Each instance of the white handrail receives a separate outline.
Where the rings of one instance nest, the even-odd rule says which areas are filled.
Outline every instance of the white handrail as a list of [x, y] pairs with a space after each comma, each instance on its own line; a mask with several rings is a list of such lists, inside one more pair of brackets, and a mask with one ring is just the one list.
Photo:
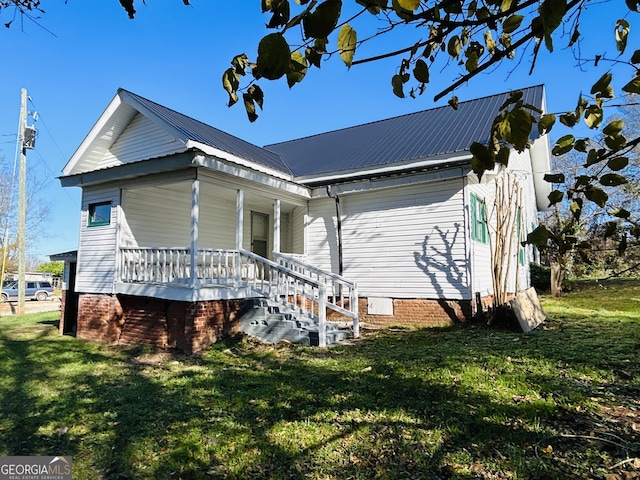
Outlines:
[[308, 277], [316, 280], [325, 285], [327, 297], [327, 307], [353, 319], [353, 329], [355, 337], [359, 337], [358, 306], [358, 299], [357, 284], [340, 275], [326, 271], [306, 263], [302, 260], [300, 255], [285, 254], [278, 252], [274, 252], [274, 257], [279, 264]]
[[359, 337], [357, 285], [340, 276], [308, 265], [301, 261], [278, 255], [279, 263], [274, 262], [246, 250], [208, 249], [199, 249], [195, 257], [197, 264], [193, 271], [198, 275], [196, 279], [191, 279], [191, 268], [192, 256], [189, 248], [131, 247], [122, 247], [120, 258], [120, 281], [127, 283], [145, 283], [191, 285], [193, 280], [200, 286], [219, 284], [250, 287], [257, 293], [270, 298], [317, 323], [319, 328], [319, 342], [321, 346], [326, 345], [326, 318], [327, 308], [337, 311], [352, 318], [354, 336]]

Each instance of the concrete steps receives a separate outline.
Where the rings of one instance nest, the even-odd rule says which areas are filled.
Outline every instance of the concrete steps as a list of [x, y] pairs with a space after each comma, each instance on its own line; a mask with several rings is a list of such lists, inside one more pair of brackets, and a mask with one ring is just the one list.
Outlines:
[[[277, 343], [282, 341], [311, 346], [319, 346], [319, 332], [318, 325], [311, 319], [299, 316], [291, 311], [282, 311], [283, 307], [275, 305], [272, 301], [263, 298], [253, 299], [253, 304], [247, 308], [239, 321], [240, 328], [244, 333], [258, 338], [267, 343]], [[336, 344], [353, 337], [352, 331], [332, 322], [326, 322], [326, 342], [327, 346]]]

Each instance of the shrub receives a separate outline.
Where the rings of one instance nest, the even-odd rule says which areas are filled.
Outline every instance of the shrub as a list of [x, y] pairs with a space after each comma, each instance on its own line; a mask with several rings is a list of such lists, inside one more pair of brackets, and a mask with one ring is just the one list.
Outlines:
[[535, 288], [537, 292], [546, 292], [550, 291], [551, 281], [551, 271], [550, 267], [535, 263], [530, 264], [530, 275], [531, 285]]

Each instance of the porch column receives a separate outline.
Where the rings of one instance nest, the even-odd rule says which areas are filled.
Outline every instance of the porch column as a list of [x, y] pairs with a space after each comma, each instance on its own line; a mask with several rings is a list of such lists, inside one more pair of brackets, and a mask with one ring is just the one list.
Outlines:
[[281, 203], [279, 199], [276, 198], [274, 208], [274, 228], [273, 251], [275, 253], [280, 253], [281, 247]]
[[241, 264], [240, 251], [243, 247], [243, 235], [244, 213], [244, 191], [240, 189], [237, 190], [236, 207], [236, 249], [238, 253], [235, 257], [235, 262], [234, 269], [236, 282], [241, 281]]
[[190, 258], [190, 281], [191, 287], [196, 287], [198, 283], [198, 250], [199, 228], [199, 207], [200, 187], [197, 172], [195, 177], [192, 181], [192, 193], [191, 216], [191, 235]]

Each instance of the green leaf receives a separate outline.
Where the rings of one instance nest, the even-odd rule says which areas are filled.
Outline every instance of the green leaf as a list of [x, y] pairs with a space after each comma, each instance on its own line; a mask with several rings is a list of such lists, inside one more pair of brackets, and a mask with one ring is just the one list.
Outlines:
[[489, 149], [484, 145], [478, 142], [473, 142], [470, 147], [470, 151], [473, 155], [471, 164], [473, 170], [478, 176], [481, 179], [485, 171], [492, 170], [495, 166], [495, 162]]
[[552, 53], [553, 49], [551, 38], [551, 35], [560, 24], [561, 26], [567, 6], [565, 0], [545, 0], [539, 8], [540, 18], [542, 23], [545, 42], [548, 50]]
[[585, 186], [589, 184], [591, 182], [592, 178], [591, 176], [587, 175], [580, 175], [576, 177], [576, 179], [575, 184], [577, 188], [581, 186]]
[[605, 126], [602, 131], [604, 135], [610, 136], [614, 136], [620, 133], [622, 130], [624, 126], [624, 121], [620, 120], [614, 120]]
[[443, 10], [448, 14], [452, 15], [463, 14], [463, 0], [452, 0], [445, 2], [441, 3]]
[[374, 15], [379, 14], [382, 10], [387, 8], [388, 2], [387, 0], [356, 0], [358, 4], [359, 4], [367, 8], [368, 11]]
[[391, 84], [392, 82], [393, 93], [400, 98], [404, 98], [405, 96], [403, 89], [404, 83], [405, 83], [404, 79], [404, 75], [398, 74], [397, 74], [392, 77]]
[[223, 73], [222, 80], [223, 87], [229, 95], [229, 99], [228, 106], [230, 107], [238, 101], [237, 90], [239, 87], [239, 78], [234, 68], [229, 68]]
[[498, 128], [501, 138], [512, 144], [519, 152], [524, 151], [529, 144], [529, 139], [534, 122], [534, 118], [526, 109], [521, 107], [506, 113], [503, 118], [498, 124]]
[[622, 87], [622, 90], [628, 93], [636, 93], [634, 94], [640, 93], [640, 77], [635, 77], [635, 78]]
[[594, 83], [591, 89], [591, 94], [595, 94], [601, 92], [609, 86], [611, 82], [612, 78], [612, 73], [605, 73]]
[[592, 185], [588, 185], [585, 191], [585, 197], [592, 202], [601, 207], [601, 208], [605, 206], [608, 199], [608, 194], [601, 189]]
[[609, 212], [608, 213], [613, 216], [615, 216], [619, 218], [627, 219], [631, 216], [631, 212], [623, 208], [613, 210]]
[[555, 156], [559, 156], [567, 153], [572, 150], [575, 139], [574, 135], [566, 135], [558, 139], [552, 150], [552, 154]]
[[459, 100], [457, 96], [452, 96], [448, 103], [454, 110], [457, 110], [459, 105]]
[[545, 174], [543, 178], [544, 178], [544, 180], [550, 183], [564, 183], [565, 181], [565, 175], [561, 173], [557, 174]]
[[393, 9], [400, 19], [407, 21], [411, 21], [413, 18], [413, 14], [411, 10], [406, 9], [402, 7], [399, 0], [392, 0], [392, 7]]
[[336, 27], [340, 16], [342, 5], [342, 0], [325, 0], [312, 12], [306, 15], [302, 20], [304, 35], [308, 38], [326, 38]]
[[551, 206], [563, 200], [564, 194], [562, 191], [557, 190], [553, 190], [548, 196], [549, 202], [549, 206]]
[[291, 58], [290, 67], [287, 73], [287, 81], [290, 88], [297, 83], [301, 82], [304, 78], [306, 74], [308, 67], [307, 61], [305, 57], [298, 51], [296, 51], [291, 54]]
[[269, 80], [275, 80], [281, 78], [289, 71], [291, 54], [288, 44], [281, 33], [273, 33], [264, 37], [260, 42], [258, 46], [258, 57], [256, 62], [256, 66], [253, 70], [253, 74], [256, 79], [263, 77]]
[[413, 11], [415, 11], [420, 5], [421, 1], [419, 0], [397, 0], [398, 3], [400, 7], [406, 10]]
[[254, 84], [249, 87], [247, 91], [247, 92], [251, 97], [258, 105], [261, 110], [263, 108], [264, 94], [262, 90], [258, 85], [254, 83]]
[[577, 198], [571, 202], [570, 207], [569, 207], [574, 219], [578, 220], [580, 216], [582, 211], [583, 201], [581, 198]]
[[618, 151], [626, 145], [626, 139], [623, 135], [617, 134], [618, 135], [606, 136], [604, 139], [605, 143], [610, 150]]
[[357, 42], [357, 36], [356, 32], [348, 23], [342, 26], [338, 35], [338, 49], [341, 58], [347, 67], [351, 66], [355, 53]]
[[493, 55], [495, 51], [497, 46], [495, 41], [493, 38], [490, 30], [486, 30], [484, 34], [484, 39], [485, 45], [488, 51]]
[[472, 72], [478, 68], [478, 60], [479, 60], [478, 56], [477, 51], [468, 49], [466, 53], [467, 59], [465, 62], [465, 67], [468, 72]]
[[511, 7], [513, 3], [513, 0], [502, 0], [500, 8], [501, 12], [505, 12], [509, 10]]
[[307, 47], [305, 51], [306, 57], [309, 64], [317, 67], [317, 69], [321, 67], [322, 54], [326, 52], [326, 47], [328, 43], [328, 39], [324, 38], [320, 39], [316, 38], [312, 47]]
[[471, 17], [475, 16], [478, 7], [478, 3], [477, 0], [470, 0], [472, 1], [468, 3], [467, 10], [467, 17], [471, 18]]
[[414, 77], [418, 82], [425, 83], [429, 83], [429, 70], [427, 65], [425, 61], [419, 58], [416, 62], [413, 72]]
[[628, 8], [632, 11], [636, 12], [640, 12], [640, 5], [637, 0], [626, 0], [626, 4]]
[[544, 114], [538, 122], [538, 131], [540, 135], [542, 135], [550, 132], [556, 120], [556, 116], [553, 114]]
[[269, 11], [272, 12], [272, 17], [266, 26], [269, 28], [276, 28], [285, 25], [289, 22], [290, 14], [290, 6], [288, 0], [263, 0], [262, 5], [263, 12]]
[[579, 121], [579, 119], [577, 115], [573, 112], [568, 112], [568, 113], [560, 115], [560, 122], [564, 125], [571, 128], [575, 126]]
[[587, 159], [586, 166], [590, 166], [599, 162], [602, 160], [601, 155], [597, 150], [593, 149], [592, 149], [588, 152], [587, 157]]
[[632, 55], [631, 59], [630, 60], [631, 63], [636, 64], [640, 63], [640, 50], [636, 50]]
[[505, 166], [509, 166], [508, 165], [510, 154], [510, 150], [507, 146], [502, 146], [498, 152], [495, 159], [496, 162]]
[[250, 63], [246, 54], [241, 54], [234, 57], [231, 63], [235, 69], [235, 73], [239, 75], [246, 75], [246, 68]]
[[519, 28], [525, 16], [519, 15], [512, 15], [505, 20], [502, 25], [503, 32], [510, 34]]
[[546, 247], [549, 239], [553, 237], [552, 233], [543, 225], [540, 225], [528, 234], [526, 242], [530, 244], [534, 245], [540, 248]]
[[602, 108], [596, 105], [590, 105], [586, 110], [584, 116], [584, 120], [587, 126], [592, 129], [598, 128], [602, 122], [604, 118], [604, 113]]
[[463, 45], [460, 39], [456, 34], [450, 38], [447, 46], [447, 50], [450, 56], [455, 59], [459, 58], [459, 56], [462, 50]]
[[582, 153], [586, 153], [587, 151], [588, 143], [588, 139], [577, 139], [575, 143], [573, 148], [577, 151], [581, 152]]
[[247, 92], [243, 94], [244, 105], [250, 122], [254, 122], [258, 117], [253, 100]]
[[630, 28], [628, 21], [623, 19], [619, 19], [616, 23], [615, 30], [615, 35], [617, 50], [622, 54], [625, 50], [627, 45], [627, 41]]
[[616, 171], [622, 170], [624, 168], [628, 165], [629, 161], [630, 160], [626, 157], [620, 156], [612, 158], [607, 162], [607, 165], [611, 170]]
[[628, 183], [628, 180], [623, 176], [618, 174], [612, 173], [602, 175], [599, 180], [600, 184], [604, 186], [617, 186]]

